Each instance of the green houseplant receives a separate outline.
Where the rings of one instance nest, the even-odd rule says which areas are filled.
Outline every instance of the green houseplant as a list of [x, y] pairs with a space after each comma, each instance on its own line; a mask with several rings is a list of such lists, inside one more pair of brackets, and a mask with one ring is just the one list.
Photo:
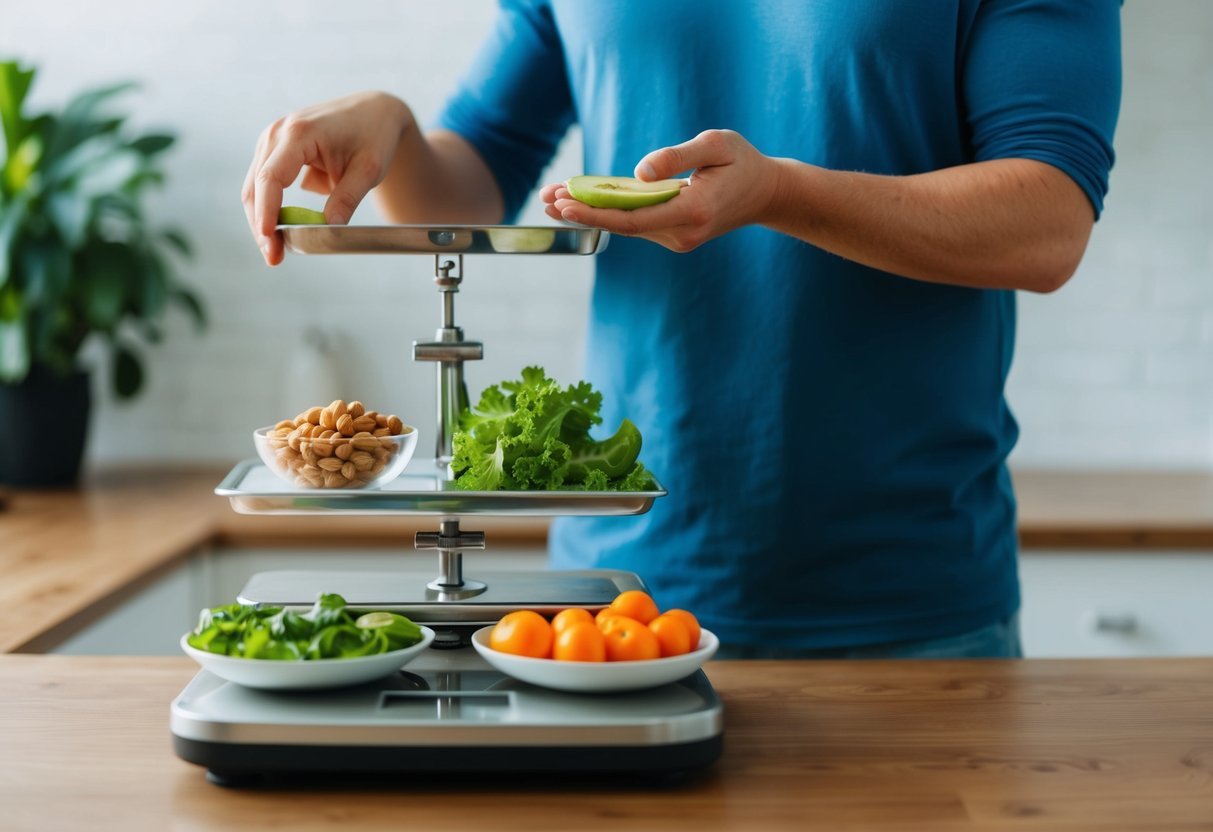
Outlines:
[[[21, 485], [53, 485], [74, 482], [82, 456], [89, 404], [89, 374], [79, 366], [79, 352], [91, 338], [100, 338], [108, 349], [114, 393], [127, 399], [139, 392], [144, 376], [138, 346], [162, 340], [161, 324], [170, 305], [180, 306], [203, 328], [206, 318], [198, 297], [174, 279], [172, 257], [189, 257], [189, 243], [178, 230], [156, 227], [142, 205], [148, 189], [163, 182], [162, 155], [174, 142], [172, 134], [153, 133], [130, 137], [123, 118], [108, 111], [109, 100], [134, 87], [123, 83], [82, 93], [56, 113], [26, 113], [25, 100], [36, 71], [0, 61], [0, 117], [4, 151], [0, 168], [0, 482]], [[54, 431], [53, 441], [39, 441], [34, 432]]]

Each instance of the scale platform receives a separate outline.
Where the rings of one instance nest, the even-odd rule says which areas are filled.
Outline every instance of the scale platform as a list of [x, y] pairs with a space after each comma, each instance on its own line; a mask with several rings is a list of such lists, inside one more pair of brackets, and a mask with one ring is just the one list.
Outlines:
[[465, 492], [448, 481], [454, 434], [468, 401], [462, 365], [483, 356], [483, 343], [465, 340], [455, 321], [454, 299], [463, 281], [463, 254], [594, 255], [603, 250], [609, 236], [601, 230], [573, 227], [456, 226], [280, 226], [287, 249], [297, 254], [428, 254], [435, 257], [434, 281], [441, 296], [441, 323], [432, 340], [413, 342], [413, 359], [435, 363], [437, 395], [435, 454], [430, 460], [415, 460], [400, 478], [377, 490], [301, 489], [281, 481], [256, 458], [238, 463], [216, 489], [238, 513], [288, 515], [403, 515], [435, 517], [437, 530], [415, 533], [414, 547], [439, 553], [438, 575], [430, 582], [404, 572], [282, 571], [255, 574], [237, 597], [244, 604], [309, 607], [320, 592], [338, 592], [353, 608], [394, 610], [436, 630], [432, 645], [402, 670], [377, 682], [330, 691], [263, 691], [246, 688], [201, 671], [171, 704], [171, 731], [178, 756], [208, 768], [212, 781], [238, 786], [262, 776], [370, 772], [378, 775], [411, 772], [683, 772], [709, 766], [722, 751], [723, 706], [702, 670], [674, 683], [641, 691], [592, 694], [554, 691], [517, 681], [491, 668], [467, 643], [472, 632], [519, 608], [550, 614], [569, 607], [602, 610], [623, 590], [646, 588], [637, 574], [613, 570], [490, 572], [464, 577], [461, 553], [485, 547], [485, 533], [461, 528], [461, 522], [479, 516], [632, 516], [644, 514], [667, 491], [657, 483], [642, 492], [534, 491]]
[[456, 772], [688, 772], [703, 768], [721, 755], [724, 710], [702, 670], [676, 683], [648, 690], [607, 695], [562, 693], [519, 682], [492, 670], [470, 647], [456, 651], [429, 650], [400, 671], [380, 681], [334, 691], [274, 692], [244, 688], [200, 671], [172, 704], [170, 721], [175, 752], [186, 761], [207, 767], [211, 780], [222, 785], [255, 785], [259, 779], [323, 772], [390, 774]]

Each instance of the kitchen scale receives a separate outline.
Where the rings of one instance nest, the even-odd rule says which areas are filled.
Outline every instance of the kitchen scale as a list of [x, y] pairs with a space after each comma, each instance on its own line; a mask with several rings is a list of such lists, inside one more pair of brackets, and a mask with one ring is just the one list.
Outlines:
[[610, 570], [487, 572], [464, 577], [462, 551], [485, 549], [485, 533], [461, 528], [466, 517], [485, 516], [640, 515], [667, 492], [657, 485], [645, 492], [469, 492], [454, 488], [449, 479], [453, 434], [468, 400], [462, 364], [483, 357], [483, 344], [465, 339], [454, 319], [454, 300], [462, 282], [464, 254], [594, 255], [606, 248], [607, 232], [589, 228], [496, 226], [280, 226], [288, 250], [302, 254], [381, 253], [433, 255], [443, 321], [433, 340], [413, 342], [414, 360], [435, 362], [437, 369], [437, 437], [433, 459], [414, 460], [398, 479], [375, 491], [301, 489], [285, 484], [257, 458], [240, 462], [215, 489], [240, 513], [294, 515], [406, 515], [435, 517], [437, 530], [416, 533], [414, 547], [439, 553], [438, 574], [430, 581], [401, 572], [277, 571], [254, 574], [238, 595], [245, 604], [310, 606], [321, 592], [338, 592], [355, 608], [393, 610], [437, 631], [432, 647], [392, 676], [359, 686], [319, 691], [266, 691], [242, 687], [201, 670], [171, 705], [171, 731], [178, 756], [207, 768], [211, 781], [237, 786], [264, 777], [336, 772], [386, 774], [444, 772], [685, 772], [709, 765], [722, 753], [722, 704], [701, 669], [680, 681], [641, 691], [594, 694], [561, 692], [527, 684], [493, 670], [469, 645], [470, 634], [518, 608], [550, 615], [569, 606], [599, 611], [625, 590], [646, 588], [636, 573]]

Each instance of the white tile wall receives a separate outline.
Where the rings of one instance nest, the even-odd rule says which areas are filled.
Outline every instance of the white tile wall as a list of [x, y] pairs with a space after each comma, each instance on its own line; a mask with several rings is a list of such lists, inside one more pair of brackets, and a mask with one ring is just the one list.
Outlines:
[[[286, 406], [283, 380], [309, 326], [321, 327], [340, 345], [339, 366], [348, 383], [334, 395], [359, 395], [381, 409], [416, 415], [424, 430], [433, 407], [431, 368], [412, 364], [408, 348], [413, 337], [427, 337], [438, 316], [427, 258], [290, 258], [285, 268], [266, 270], [248, 236], [237, 194], [257, 134], [272, 118], [308, 103], [366, 87], [403, 93], [423, 117], [431, 116], [491, 21], [493, 1], [330, 4], [313, 0], [244, 3], [50, 2], [39, 4], [0, 0], [0, 54], [18, 56], [42, 66], [34, 103], [56, 104], [84, 85], [128, 78], [143, 79], [144, 91], [128, 100], [140, 124], [168, 126], [183, 136], [171, 159], [171, 185], [155, 200], [166, 221], [186, 226], [201, 253], [183, 272], [206, 296], [214, 323], [202, 338], [177, 319], [168, 343], [150, 354], [148, 389], [134, 404], [116, 404], [102, 391], [89, 454], [94, 462], [131, 459], [230, 459], [249, 453], [248, 429], [279, 417]], [[1022, 297], [1020, 339], [1009, 394], [1024, 431], [1015, 457], [1020, 464], [1085, 467], [1199, 467], [1213, 465], [1213, 48], [1213, 4], [1203, 0], [1165, 0], [1124, 5], [1125, 97], [1117, 143], [1119, 159], [1106, 209], [1078, 277], [1057, 295]], [[486, 361], [468, 370], [473, 391], [533, 361], [570, 380], [577, 375], [591, 274], [588, 260], [499, 258], [472, 262], [458, 315], [469, 336], [487, 342]], [[574, 133], [550, 168], [554, 180], [580, 171], [580, 145]], [[375, 221], [370, 203], [356, 219]], [[293, 201], [316, 205], [314, 196], [299, 194]], [[525, 218], [542, 218], [533, 202]]]

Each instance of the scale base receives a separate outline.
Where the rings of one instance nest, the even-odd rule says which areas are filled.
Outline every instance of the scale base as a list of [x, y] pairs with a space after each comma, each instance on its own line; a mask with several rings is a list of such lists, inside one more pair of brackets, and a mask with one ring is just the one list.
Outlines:
[[226, 785], [247, 785], [266, 779], [299, 778], [321, 774], [384, 776], [427, 773], [656, 772], [679, 775], [703, 768], [717, 759], [722, 752], [723, 706], [703, 671], [662, 687], [626, 693], [574, 694], [545, 689], [514, 680], [490, 668], [472, 649], [429, 651], [399, 672], [376, 682], [337, 690], [276, 692], [248, 689], [201, 671], [171, 705], [171, 727], [175, 752], [184, 760], [208, 768], [212, 781]]

